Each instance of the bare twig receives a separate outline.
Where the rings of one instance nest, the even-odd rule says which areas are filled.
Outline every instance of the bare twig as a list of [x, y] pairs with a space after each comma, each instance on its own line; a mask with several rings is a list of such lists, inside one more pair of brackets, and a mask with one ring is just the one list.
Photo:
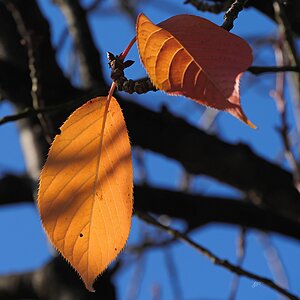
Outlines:
[[[179, 162], [190, 174], [203, 174], [217, 179], [245, 192], [254, 203], [260, 202], [265, 212], [258, 212], [262, 226], [267, 226], [267, 221], [262, 214], [268, 213], [269, 217], [276, 219], [275, 215], [298, 222], [300, 209], [299, 192], [294, 188], [292, 175], [287, 171], [269, 162], [255, 154], [250, 148], [243, 144], [229, 144], [192, 126], [182, 119], [167, 112], [156, 113], [129, 101], [120, 102], [131, 138], [132, 144], [160, 153]], [[227, 219], [237, 220], [224, 206], [223, 217]], [[251, 224], [256, 223], [247, 216], [247, 222]], [[87, 99], [91, 96], [82, 96], [76, 98]], [[193, 147], [186, 147], [188, 143], [193, 143]], [[293, 231], [297, 238], [300, 232]], [[280, 230], [280, 223], [275, 230]], [[160, 197], [159, 191], [155, 197]], [[282, 221], [285, 225], [287, 221]]]
[[86, 8], [86, 12], [88, 13], [92, 12], [97, 9], [99, 5], [102, 1], [103, 0], [94, 0], [93, 2], [89, 4], [90, 5]]
[[214, 132], [216, 128], [215, 127], [217, 118], [220, 112], [219, 110], [206, 109], [202, 114], [199, 120], [199, 127], [209, 133], [213, 133]]
[[128, 15], [133, 25], [135, 25], [135, 24], [137, 17], [137, 11], [134, 3], [131, 3], [134, 1], [128, 0], [118, 0], [119, 5], [122, 10]]
[[[299, 223], [275, 214], [270, 211], [259, 208], [250, 203], [235, 199], [230, 199], [215, 197], [207, 197], [199, 195], [193, 195], [148, 187], [136, 185], [134, 189], [135, 198], [134, 209], [146, 211], [160, 215], [165, 214], [184, 221], [186, 223], [189, 230], [195, 229], [207, 224], [215, 223], [230, 224], [240, 226], [247, 226], [247, 228], [255, 228], [264, 231], [272, 231], [292, 238], [298, 241], [300, 238], [300, 227]], [[24, 187], [29, 183], [25, 179], [17, 177], [9, 176], [8, 179], [6, 177], [0, 178], [0, 205], [16, 203], [23, 201], [33, 201], [32, 192]], [[137, 252], [142, 248], [159, 247], [166, 246], [173, 242], [173, 239], [165, 239], [158, 241], [151, 241], [131, 248], [131, 250]], [[11, 195], [9, 198], [5, 195]]]
[[137, 254], [141, 252], [146, 252], [144, 251], [149, 250], [157, 248], [161, 249], [168, 246], [176, 241], [174, 238], [168, 238], [161, 241], [147, 240], [142, 241], [140, 244], [136, 245], [130, 245], [126, 246], [126, 251], [127, 251], [133, 254]]
[[300, 67], [298, 66], [252, 66], [248, 68], [247, 71], [255, 75], [258, 75], [266, 73], [270, 73], [287, 72], [295, 72], [300, 73]]
[[[299, 57], [298, 59], [295, 43], [293, 36], [293, 33], [289, 19], [286, 13], [285, 8], [281, 0], [273, 0], [273, 6], [275, 19], [278, 24], [279, 30], [279, 34], [284, 37], [284, 47], [285, 49], [284, 54], [287, 58], [288, 62], [291, 66], [299, 67]], [[300, 131], [300, 74], [293, 73], [291, 77], [293, 84], [293, 110], [296, 122], [298, 135]]]
[[79, 104], [83, 104], [86, 100], [85, 101], [79, 100], [75, 100], [77, 101], [71, 101], [64, 103], [58, 105], [48, 106], [44, 108], [35, 109], [30, 107], [25, 108], [23, 111], [16, 114], [4, 116], [3, 118], [0, 118], [0, 125], [2, 125], [11, 122], [16, 121], [33, 116], [39, 114], [45, 114], [50, 113], [55, 111], [59, 111], [66, 110], [72, 108], [76, 108]]
[[160, 284], [158, 283], [153, 283], [153, 285], [151, 287], [151, 300], [161, 300], [162, 288]]
[[169, 248], [165, 248], [164, 250], [164, 254], [166, 265], [169, 275], [170, 280], [170, 284], [172, 287], [174, 296], [173, 299], [175, 300], [179, 300], [183, 299], [182, 294], [182, 292], [179, 279], [177, 270], [176, 268], [174, 259], [171, 250], [173, 249]]
[[229, 31], [233, 28], [234, 24], [234, 20], [238, 17], [238, 15], [243, 9], [248, 0], [235, 0], [234, 2], [226, 12], [224, 16], [224, 21], [221, 27], [228, 31]]
[[300, 300], [300, 298], [281, 287], [268, 278], [263, 277], [243, 269], [236, 265], [232, 264], [228, 261], [220, 258], [203, 246], [195, 242], [189, 238], [185, 235], [178, 231], [162, 224], [155, 220], [154, 218], [147, 214], [140, 211], [136, 213], [140, 218], [146, 222], [155, 226], [165, 231], [180, 240], [187, 244], [204, 255], [210, 259], [212, 263], [222, 267], [235, 274], [249, 278], [260, 282], [264, 284], [270, 288], [287, 297], [292, 300]]
[[66, 18], [67, 23], [69, 31], [73, 38], [76, 49], [79, 55], [81, 76], [83, 86], [86, 88], [102, 87], [105, 83], [103, 75], [101, 71], [100, 55], [95, 45], [94, 40], [90, 31], [88, 23], [86, 17], [86, 12], [81, 5], [80, 1], [76, 0], [54, 0], [55, 3], [60, 7]]
[[[39, 69], [41, 69], [40, 65], [39, 44], [39, 39], [42, 37], [36, 36], [34, 32], [29, 32], [26, 27], [26, 25], [21, 14], [18, 9], [13, 3], [9, 1], [5, 1], [6, 7], [11, 13], [16, 23], [19, 32], [23, 39], [23, 43], [27, 48], [28, 60], [28, 64], [30, 72], [30, 76], [32, 83], [31, 93], [32, 99], [32, 106], [36, 111], [43, 107], [44, 103], [42, 93], [42, 88]], [[43, 114], [37, 112], [37, 116], [40, 122], [46, 141], [51, 144], [53, 137], [53, 126], [51, 123], [50, 119], [46, 118]]]
[[213, 13], [218, 14], [224, 11], [228, 10], [232, 3], [232, 0], [227, 0], [224, 2], [209, 3], [205, 1], [201, 0], [187, 0], [183, 3], [186, 4], [190, 4], [196, 8], [196, 9], [201, 11]]
[[[69, 31], [68, 27], [64, 27], [66, 28], [63, 28], [58, 39], [58, 41], [56, 47], [56, 51], [60, 51], [62, 48], [62, 47], [67, 39], [68, 35], [69, 35]], [[91, 3], [85, 8], [87, 14], [89, 14], [93, 12], [93, 11], [97, 9], [102, 0], [95, 0]]]
[[288, 55], [290, 63], [293, 66], [298, 66], [299, 68], [299, 62], [298, 60], [296, 48], [290, 23], [288, 18], [285, 12], [285, 9], [283, 5], [281, 0], [273, 0], [273, 6], [276, 20], [279, 25], [279, 28], [281, 32], [285, 37], [286, 43], [286, 48]]
[[131, 300], [138, 299], [138, 295], [140, 290], [140, 288], [143, 278], [144, 273], [145, 274], [144, 269], [145, 271], [145, 256], [143, 252], [140, 252], [135, 260], [136, 264], [136, 267], [132, 277], [131, 282], [129, 287], [128, 292], [126, 299]]
[[273, 275], [275, 282], [280, 285], [286, 289], [290, 288], [289, 287], [288, 277], [283, 263], [279, 254], [276, 248], [272, 243], [270, 238], [267, 234], [263, 232], [259, 232], [258, 237], [264, 250], [265, 255], [269, 268]]
[[[278, 130], [282, 141], [284, 146], [285, 155], [288, 162], [292, 169], [294, 178], [295, 187], [300, 191], [300, 170], [299, 165], [294, 154], [292, 150], [290, 141], [289, 136], [289, 127], [287, 119], [286, 102], [284, 97], [285, 79], [285, 73], [279, 72], [281, 73], [277, 73], [276, 80], [276, 90], [271, 92], [271, 95], [274, 99], [276, 103], [277, 109], [280, 115], [281, 121], [281, 126]], [[283, 64], [284, 60], [283, 50], [283, 46], [280, 38], [275, 49], [275, 56], [277, 64], [280, 66]]]
[[[240, 267], [241, 267], [245, 257], [246, 243], [246, 234], [247, 232], [245, 227], [242, 227], [240, 231], [240, 233], [238, 237], [237, 250], [237, 266]], [[233, 279], [230, 294], [228, 300], [234, 300], [236, 297], [238, 289], [239, 281], [239, 276], [237, 275], [235, 275]]]
[[136, 168], [140, 184], [147, 185], [148, 179], [147, 169], [145, 164], [144, 151], [143, 149], [139, 147], [135, 147], [133, 154], [136, 164]]

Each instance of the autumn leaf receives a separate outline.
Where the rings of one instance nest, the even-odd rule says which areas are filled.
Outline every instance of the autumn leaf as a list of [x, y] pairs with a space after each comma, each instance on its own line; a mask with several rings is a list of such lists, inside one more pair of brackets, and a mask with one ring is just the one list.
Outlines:
[[252, 63], [252, 52], [250, 47], [243, 39], [227, 31], [206, 19], [197, 16], [187, 15], [178, 15], [170, 18], [157, 25], [153, 24], [145, 15], [140, 14], [137, 21], [137, 41], [140, 58], [149, 76], [157, 88], [173, 95], [183, 95], [205, 105], [228, 112], [251, 127], [256, 128], [247, 118], [240, 105], [239, 82], [242, 74]]
[[112, 97], [105, 123], [103, 120], [105, 113], [106, 97], [100, 97], [89, 101], [74, 112], [61, 127], [61, 133], [57, 135], [50, 149], [46, 163], [41, 174], [38, 199], [38, 205], [43, 225], [51, 242], [79, 273], [88, 289], [93, 292], [93, 283], [96, 277], [101, 273], [123, 248], [129, 235], [133, 205], [132, 199], [133, 195], [133, 177], [130, 145], [125, 123], [121, 110], [116, 100]]

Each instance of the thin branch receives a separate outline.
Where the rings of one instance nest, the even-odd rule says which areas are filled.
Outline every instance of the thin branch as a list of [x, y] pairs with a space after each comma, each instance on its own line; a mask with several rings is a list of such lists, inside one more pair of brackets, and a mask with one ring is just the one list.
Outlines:
[[[117, 63], [110, 63], [112, 69], [111, 76], [112, 80], [116, 82], [119, 91], [123, 91], [130, 94], [135, 93], [141, 94], [146, 93], [150, 91], [156, 91], [158, 90], [152, 83], [149, 77], [144, 78], [136, 80], [128, 79], [124, 74], [124, 70], [126, 67], [123, 62]], [[247, 71], [255, 75], [259, 75], [267, 73], [290, 72], [295, 72], [300, 73], [300, 67], [296, 66], [252, 66], [247, 69]], [[115, 55], [113, 62], [116, 58]]]
[[46, 114], [51, 113], [55, 111], [60, 111], [67, 110], [71, 108], [75, 108], [79, 106], [78, 105], [82, 104], [87, 101], [85, 100], [74, 100], [76, 101], [71, 101], [64, 103], [58, 105], [48, 106], [44, 108], [35, 109], [31, 107], [27, 107], [22, 111], [16, 114], [8, 115], [1, 118], [0, 119], [0, 125], [6, 124], [7, 123], [16, 121], [33, 116], [37, 115], [38, 114]]
[[[136, 185], [134, 189], [135, 198], [134, 209], [146, 211], [159, 215], [166, 215], [183, 220], [187, 225], [187, 229], [191, 230], [212, 223], [223, 223], [259, 229], [263, 231], [269, 231], [274, 232], [299, 240], [300, 224], [267, 210], [258, 207], [245, 201], [240, 201], [236, 199], [229, 199], [217, 197], [207, 197], [200, 195], [193, 195], [161, 189]], [[0, 205], [19, 203], [23, 201], [28, 201], [33, 202], [32, 192], [28, 185], [28, 177], [7, 175], [0, 178]], [[173, 240], [162, 240], [158, 244], [168, 245]], [[144, 247], [153, 246], [149, 244], [139, 245]]]
[[135, 23], [138, 15], [137, 12], [135, 5], [131, 2], [134, 2], [130, 0], [118, 0], [119, 5], [122, 10], [128, 15], [133, 25], [135, 26]]
[[64, 14], [67, 22], [69, 31], [73, 38], [75, 46], [79, 55], [80, 63], [80, 67], [83, 86], [86, 88], [101, 87], [105, 84], [104, 78], [102, 72], [102, 68], [100, 60], [100, 56], [91, 33], [87, 20], [87, 14], [86, 10], [82, 7], [79, 0], [53, 0], [60, 8]]
[[210, 259], [212, 263], [222, 267], [235, 274], [249, 278], [255, 280], [264, 284], [270, 288], [287, 297], [292, 300], [300, 300], [298, 296], [291, 293], [285, 289], [279, 286], [269, 279], [253, 273], [239, 267], [233, 264], [226, 260], [220, 258], [208, 249], [192, 240], [185, 235], [178, 231], [162, 224], [149, 215], [139, 211], [140, 212], [136, 212], [139, 218], [152, 225], [165, 231], [193, 248], [198, 251], [202, 254]]
[[224, 16], [224, 21], [221, 27], [228, 31], [229, 31], [233, 28], [234, 24], [234, 20], [238, 17], [238, 14], [242, 11], [248, 0], [235, 0], [233, 4], [231, 6], [226, 12]]
[[88, 7], [86, 7], [86, 12], [89, 13], [93, 12], [94, 10], [98, 9], [98, 7], [102, 1], [103, 0], [95, 0], [91, 3], [90, 3]]
[[[32, 85], [31, 90], [32, 101], [32, 105], [35, 110], [41, 109], [44, 105], [42, 91], [42, 87], [40, 75], [41, 75], [39, 71], [41, 69], [40, 64], [39, 44], [41, 37], [34, 32], [30, 32], [27, 27], [22, 15], [18, 8], [13, 2], [5, 1], [6, 6], [12, 15], [15, 21], [20, 35], [23, 39], [23, 43], [27, 48], [28, 59], [28, 63]], [[53, 138], [53, 127], [50, 120], [40, 113], [38, 113], [37, 116], [40, 122], [46, 141], [50, 144]]]
[[282, 34], [284, 34], [286, 42], [286, 49], [288, 54], [289, 60], [292, 66], [298, 66], [299, 68], [299, 63], [297, 55], [297, 52], [290, 23], [281, 0], [273, 0], [273, 6], [276, 20], [279, 25], [279, 28]]
[[258, 75], [266, 73], [270, 73], [285, 72], [295, 72], [300, 73], [300, 67], [298, 66], [252, 66], [248, 68], [247, 71], [255, 75]]
[[[164, 109], [161, 113], [154, 112], [139, 105], [128, 101], [120, 101], [120, 105], [123, 111], [127, 126], [133, 145], [138, 145], [144, 148], [164, 155], [181, 163], [188, 173], [193, 174], [203, 174], [217, 179], [245, 192], [250, 201], [273, 213], [286, 217], [298, 222], [300, 213], [300, 198], [299, 193], [294, 187], [292, 175], [278, 166], [269, 162], [255, 154], [249, 147], [243, 144], [232, 144], [222, 141], [218, 138], [192, 126], [182, 119], [174, 116]], [[185, 147], [191, 143], [194, 147]], [[79, 97], [87, 99], [88, 95]]]
[[193, 229], [212, 222], [221, 223], [226, 223], [253, 228], [259, 228], [266, 231], [273, 231], [287, 235], [298, 239], [300, 238], [299, 223], [273, 213], [269, 210], [265, 210], [245, 201], [215, 197], [206, 197], [202, 195], [194, 195], [162, 189], [158, 189], [153, 187], [135, 186], [134, 190], [135, 198], [136, 199], [134, 205], [135, 209], [146, 211], [159, 215], [163, 214], [184, 220], [187, 224], [189, 229]]
[[67, 300], [65, 299], [80, 300], [84, 299], [87, 300], [108, 299], [113, 300], [117, 299], [112, 278], [114, 269], [105, 271], [96, 281], [94, 285], [96, 291], [95, 293], [91, 293], [85, 289], [78, 275], [62, 257], [57, 256], [41, 267], [31, 272], [25, 273], [18, 273], [10, 275], [4, 275], [0, 276], [0, 298], [5, 300], [34, 299], [44, 299]]
[[[64, 27], [66, 28], [63, 28], [58, 39], [58, 41], [55, 48], [57, 52], [61, 50], [65, 42], [66, 41], [69, 34], [69, 30], [68, 27]], [[98, 9], [99, 4], [103, 1], [101, 0], [95, 0], [87, 6], [85, 10], [88, 15], [92, 13], [94, 10]]]
[[275, 282], [279, 284], [288, 290], [289, 286], [288, 277], [282, 260], [278, 251], [274, 245], [273, 245], [271, 240], [269, 236], [264, 232], [259, 232], [258, 235], [259, 241], [260, 241], [263, 248], [266, 259], [270, 270], [273, 275]]
[[130, 94], [135, 93], [141, 94], [146, 93], [150, 91], [157, 91], [157, 88], [154, 86], [149, 77], [137, 80], [133, 80], [129, 79], [129, 80], [125, 77], [124, 70], [132, 65], [135, 61], [129, 60], [124, 62], [119, 56], [113, 54], [108, 51], [107, 56], [111, 70], [111, 79], [115, 82], [117, 87], [119, 91], [123, 91]]
[[177, 240], [173, 238], [168, 238], [161, 241], [147, 240], [143, 241], [139, 244], [135, 245], [127, 245], [126, 248], [126, 252], [128, 252], [134, 254], [138, 254], [147, 250], [158, 249], [162, 250], [161, 249], [166, 247], [175, 242]]
[[[291, 143], [289, 137], [289, 127], [287, 119], [287, 115], [286, 100], [284, 96], [285, 85], [286, 79], [285, 73], [278, 73], [276, 77], [276, 90], [272, 91], [271, 95], [274, 99], [277, 107], [278, 113], [279, 111], [281, 121], [281, 125], [278, 129], [284, 148], [285, 156], [289, 164], [292, 169], [294, 180], [295, 186], [300, 192], [300, 171], [299, 164], [292, 150]], [[284, 61], [283, 46], [280, 39], [275, 47], [275, 55], [276, 61], [279, 66], [283, 64]]]
[[[241, 227], [239, 237], [238, 235], [237, 252], [237, 266], [240, 267], [241, 267], [245, 258], [246, 244], [246, 235], [247, 231], [245, 227]], [[240, 278], [238, 275], [235, 275], [232, 282], [230, 294], [228, 299], [230, 300], [234, 300], [236, 297], [238, 289]]]
[[[191, 174], [203, 174], [233, 186], [246, 193], [250, 201], [265, 208], [294, 220], [299, 220], [300, 210], [299, 192], [294, 188], [293, 179], [290, 173], [258, 156], [247, 146], [241, 143], [231, 144], [223, 141], [216, 137], [196, 128], [181, 118], [174, 116], [165, 109], [159, 113], [150, 110], [137, 104], [126, 101], [120, 101], [120, 105], [123, 111], [127, 126], [133, 145], [138, 145], [144, 148], [161, 154], [177, 161]], [[65, 99], [76, 98], [87, 99], [93, 95], [75, 88], [70, 89], [69, 85], [60, 80], [61, 86], [50, 83], [56, 89], [47, 89], [54, 103], [61, 102]], [[5, 85], [8, 78], [12, 78], [14, 85], [10, 84], [12, 93], [25, 89], [26, 78], [12, 67], [7, 69], [9, 77], [4, 74], [0, 75]], [[63, 114], [59, 114], [59, 118], [53, 118], [58, 127], [67, 116], [64, 112]], [[15, 101], [23, 101], [17, 93]], [[193, 147], [185, 147], [192, 142]], [[5, 70], [0, 69], [0, 74]]]
[[190, 4], [196, 8], [196, 9], [204, 12], [208, 12], [218, 14], [229, 9], [232, 3], [232, 0], [227, 0], [224, 2], [208, 3], [207, 1], [199, 0], [187, 0], [183, 3], [186, 4]]
[[141, 285], [142, 285], [143, 278], [145, 274], [145, 270], [146, 258], [144, 253], [140, 252], [135, 260], [136, 266], [135, 270], [130, 281], [130, 285], [129, 286], [127, 295], [124, 299], [133, 300], [138, 299], [139, 294]]
[[176, 300], [181, 300], [183, 299], [183, 295], [177, 270], [175, 265], [175, 261], [173, 257], [172, 250], [170, 247], [168, 248], [163, 249], [166, 266], [169, 274], [170, 284], [173, 290], [173, 295], [174, 293], [173, 299]]
[[[274, 14], [275, 19], [278, 24], [279, 32], [284, 38], [284, 47], [285, 49], [284, 54], [288, 62], [291, 66], [300, 67], [295, 43], [291, 26], [290, 19], [287, 14], [287, 8], [283, 4], [281, 0], [273, 0], [273, 4]], [[293, 111], [296, 123], [296, 127], [299, 135], [300, 131], [300, 74], [292, 73], [291, 78], [293, 85], [293, 92], [292, 96], [293, 102]], [[294, 1], [299, 2], [300, 1]], [[299, 9], [296, 10], [299, 11]]]
[[147, 185], [149, 180], [148, 179], [147, 169], [145, 163], [144, 153], [144, 149], [143, 149], [139, 147], [135, 147], [133, 152], [133, 156], [135, 163], [136, 167], [136, 171], [138, 178], [139, 183], [143, 185]]

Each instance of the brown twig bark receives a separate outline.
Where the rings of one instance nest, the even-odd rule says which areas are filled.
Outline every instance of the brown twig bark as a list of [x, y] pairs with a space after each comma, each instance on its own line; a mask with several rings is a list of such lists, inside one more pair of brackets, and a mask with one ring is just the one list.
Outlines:
[[234, 20], [238, 17], [239, 13], [242, 11], [248, 0], [235, 0], [230, 7], [226, 12], [224, 16], [224, 21], [221, 27], [228, 31], [229, 31], [233, 28], [234, 24]]

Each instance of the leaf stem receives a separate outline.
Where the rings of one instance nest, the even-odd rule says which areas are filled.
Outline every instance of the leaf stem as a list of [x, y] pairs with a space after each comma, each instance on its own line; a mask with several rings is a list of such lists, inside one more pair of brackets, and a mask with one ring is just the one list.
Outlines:
[[[113, 94], [116, 88], [116, 83], [112, 82], [106, 101], [105, 106], [103, 117], [102, 125], [101, 129], [100, 138], [99, 148], [96, 166], [96, 176], [93, 189], [93, 196], [94, 198], [96, 194], [96, 190], [99, 177], [99, 169], [102, 151], [104, 136], [105, 126], [107, 118], [109, 107]], [[122, 53], [120, 57], [123, 61], [132, 47], [136, 40], [135, 36], [130, 42], [126, 48]]]
[[124, 60], [132, 47], [136, 41], [136, 35], [130, 42], [124, 51], [121, 53], [120, 57], [123, 61]]

